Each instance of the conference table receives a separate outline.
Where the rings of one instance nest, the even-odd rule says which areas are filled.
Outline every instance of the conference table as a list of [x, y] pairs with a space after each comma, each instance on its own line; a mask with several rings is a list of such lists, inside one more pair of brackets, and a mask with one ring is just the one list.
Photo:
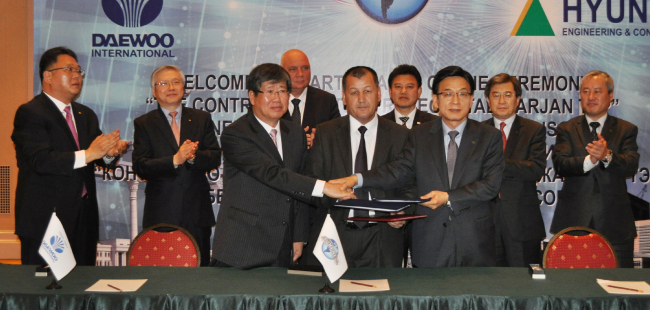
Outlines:
[[[326, 283], [326, 278], [300, 275], [289, 275], [284, 268], [262, 268], [251, 270], [239, 270], [231, 268], [134, 267], [90, 267], [78, 266], [66, 277], [59, 282], [61, 290], [49, 290], [45, 288], [51, 281], [51, 277], [35, 277], [35, 266], [0, 265], [0, 310], [9, 309], [384, 309], [650, 309], [650, 298], [646, 295], [616, 295], [605, 292], [596, 282], [597, 278], [622, 281], [650, 281], [650, 271], [646, 269], [546, 269], [546, 280], [532, 280], [526, 268], [482, 268], [476, 267], [413, 269], [349, 269], [342, 278], [356, 280], [389, 279], [390, 291], [366, 293], [339, 293], [337, 281], [332, 286], [337, 292], [323, 295], [317, 291]], [[137, 292], [122, 292], [92, 293], [84, 291], [100, 279], [149, 279]]]

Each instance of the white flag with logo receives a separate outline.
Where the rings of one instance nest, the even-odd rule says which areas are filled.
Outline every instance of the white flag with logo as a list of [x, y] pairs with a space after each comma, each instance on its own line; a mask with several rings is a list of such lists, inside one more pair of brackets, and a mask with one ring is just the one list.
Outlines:
[[318, 238], [313, 253], [321, 263], [329, 279], [332, 283], [338, 280], [346, 271], [348, 267], [341, 242], [335, 225], [329, 214], [328, 214]]
[[60, 221], [54, 211], [46, 231], [39, 250], [39, 253], [49, 265], [51, 271], [56, 279], [59, 280], [66, 276], [76, 265], [76, 261], [73, 254], [65, 231]]

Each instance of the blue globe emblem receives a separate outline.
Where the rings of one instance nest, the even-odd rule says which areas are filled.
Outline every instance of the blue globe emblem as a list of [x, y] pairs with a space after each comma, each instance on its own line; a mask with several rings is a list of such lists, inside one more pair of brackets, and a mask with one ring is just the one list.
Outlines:
[[322, 247], [322, 251], [323, 253], [328, 259], [333, 260], [335, 259], [335, 255], [338, 255], [338, 245], [335, 240], [331, 239], [328, 239], [331, 243], [333, 247], [337, 253], [333, 253], [331, 252], [327, 242], [323, 242]]
[[65, 248], [65, 244], [63, 240], [60, 236], [55, 236], [52, 236], [50, 240], [50, 244], [54, 249], [54, 251], [60, 254], [63, 253], [63, 252]]
[[411, 19], [421, 12], [425, 5], [427, 4], [428, 0], [356, 0], [356, 1], [360, 7], [368, 16], [377, 21], [386, 24], [396, 24], [405, 22]]
[[102, 0], [102, 7], [107, 17], [116, 24], [125, 27], [139, 27], [147, 25], [157, 18], [161, 11], [163, 6], [163, 0]]

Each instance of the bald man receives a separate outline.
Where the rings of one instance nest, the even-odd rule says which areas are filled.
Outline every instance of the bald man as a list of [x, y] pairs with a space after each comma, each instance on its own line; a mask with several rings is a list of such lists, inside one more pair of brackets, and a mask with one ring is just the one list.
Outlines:
[[287, 113], [282, 117], [302, 126], [308, 134], [308, 144], [311, 145], [310, 135], [318, 124], [340, 117], [340, 113], [336, 97], [332, 94], [314, 87], [309, 86], [311, 79], [310, 63], [306, 54], [297, 49], [292, 49], [284, 53], [281, 59], [281, 66], [290, 74], [292, 86], [289, 102], [290, 104]]

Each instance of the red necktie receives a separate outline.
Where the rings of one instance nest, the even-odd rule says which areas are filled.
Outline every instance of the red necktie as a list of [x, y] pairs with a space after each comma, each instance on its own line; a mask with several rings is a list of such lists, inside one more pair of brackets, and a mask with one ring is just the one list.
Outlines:
[[505, 132], [504, 133], [504, 128], [506, 125], [506, 123], [501, 121], [500, 128], [502, 134], [503, 146], [503, 151], [505, 151], [507, 142], [507, 138]]
[[[70, 106], [69, 105], [65, 107], [63, 111], [66, 113], [66, 121], [73, 136], [75, 140], [77, 147], [78, 151], [80, 148], [78, 136], [75, 126], [72, 119], [72, 115]], [[82, 191], [82, 197], [86, 196], [87, 192], [86, 188], [85, 183], [84, 183]]]

